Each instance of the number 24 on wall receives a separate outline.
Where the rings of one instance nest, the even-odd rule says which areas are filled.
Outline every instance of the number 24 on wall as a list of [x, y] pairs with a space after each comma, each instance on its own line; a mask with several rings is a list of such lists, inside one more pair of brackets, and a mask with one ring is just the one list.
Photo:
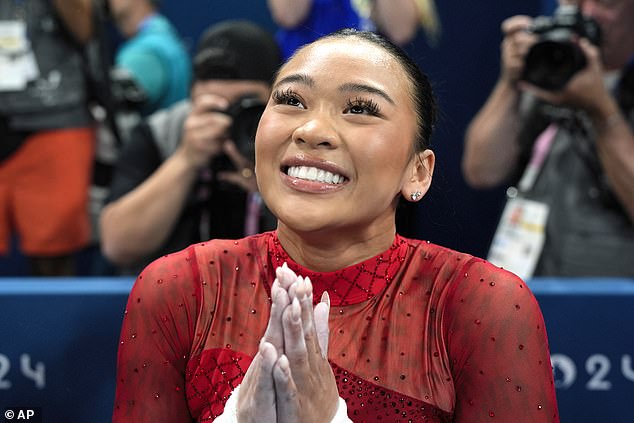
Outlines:
[[[43, 362], [38, 362], [32, 367], [30, 354], [21, 354], [20, 359], [20, 368], [22, 375], [29, 379], [33, 380], [36, 388], [41, 389], [45, 389], [45, 366]], [[12, 383], [6, 377], [11, 367], [11, 363], [9, 359], [6, 355], [0, 354], [0, 390], [6, 390], [12, 388]]]
[[[607, 377], [611, 369], [611, 363], [609, 358], [602, 354], [594, 354], [587, 358], [585, 362], [585, 369], [590, 377], [586, 384], [586, 390], [605, 391], [612, 389], [612, 383]], [[574, 384], [577, 378], [577, 366], [571, 357], [564, 354], [552, 354], [551, 361], [555, 375], [555, 386], [559, 389], [566, 389], [570, 387]], [[634, 382], [634, 370], [632, 366], [632, 357], [624, 354], [621, 358], [621, 374], [627, 380]]]

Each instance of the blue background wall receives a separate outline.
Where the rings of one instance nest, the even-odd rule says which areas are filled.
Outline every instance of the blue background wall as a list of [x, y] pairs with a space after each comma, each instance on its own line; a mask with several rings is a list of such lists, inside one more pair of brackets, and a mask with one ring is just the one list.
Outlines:
[[[0, 364], [0, 414], [7, 408], [24, 407], [38, 407], [44, 422], [98, 423], [111, 421], [115, 391], [116, 358], [121, 322], [133, 278], [80, 278], [64, 279], [0, 278]], [[634, 419], [634, 319], [623, 319], [624, 311], [634, 309], [634, 279], [538, 279], [526, 281], [540, 303], [547, 328], [561, 423], [632, 423]], [[619, 321], [618, 331], [605, 330]]]
[[[512, 2], [497, 0], [485, 0], [474, 2], [455, 0], [436, 0], [444, 32], [437, 46], [433, 48], [429, 47], [422, 32], [406, 49], [429, 75], [433, 81], [441, 110], [441, 116], [433, 142], [437, 158], [436, 172], [430, 193], [419, 203], [417, 226], [418, 237], [479, 256], [485, 256], [504, 200], [504, 189], [475, 191], [465, 186], [460, 167], [464, 132], [467, 124], [483, 103], [497, 78], [499, 67], [500, 24], [505, 18], [518, 13], [537, 15], [543, 10], [552, 8], [553, 0], [519, 0]], [[192, 52], [199, 36], [208, 25], [226, 19], [243, 18], [252, 19], [274, 32], [275, 27], [264, 0], [244, 0], [237, 2], [214, 0], [162, 0], [162, 12], [174, 22]], [[0, 258], [0, 277], [26, 274], [26, 263], [14, 252], [10, 258]], [[90, 274], [90, 265], [84, 261], [79, 274]]]

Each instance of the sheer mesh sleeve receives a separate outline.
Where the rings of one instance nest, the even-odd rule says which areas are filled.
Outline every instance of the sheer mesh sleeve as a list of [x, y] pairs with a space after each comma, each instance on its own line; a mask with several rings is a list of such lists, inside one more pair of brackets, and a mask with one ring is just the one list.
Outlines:
[[444, 316], [449, 355], [456, 392], [456, 405], [454, 419], [456, 423], [501, 422], [559, 422], [548, 344], [543, 318], [536, 299], [523, 281], [512, 274], [482, 261], [474, 261], [466, 269], [465, 278], [454, 286], [454, 290], [449, 296]]
[[193, 420], [188, 410], [185, 393], [185, 382], [186, 366], [193, 340], [199, 294], [196, 282], [198, 278], [191, 256], [193, 248], [167, 256], [150, 264], [138, 277], [129, 296], [121, 332], [118, 354], [117, 383], [113, 422], [187, 422]]

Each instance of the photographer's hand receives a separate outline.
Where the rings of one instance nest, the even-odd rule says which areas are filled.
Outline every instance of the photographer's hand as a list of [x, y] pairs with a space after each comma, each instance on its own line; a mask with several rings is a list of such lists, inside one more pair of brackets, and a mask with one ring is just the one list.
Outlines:
[[258, 190], [254, 172], [254, 167], [252, 163], [240, 153], [234, 142], [230, 140], [228, 140], [223, 143], [223, 151], [230, 159], [236, 169], [240, 171], [224, 171], [218, 173], [218, 179], [224, 181], [231, 183], [238, 186], [247, 192], [255, 192]]
[[583, 38], [578, 41], [579, 46], [583, 52], [587, 60], [586, 67], [577, 72], [561, 90], [555, 91], [548, 91], [524, 82], [520, 84], [522, 89], [531, 92], [536, 96], [551, 104], [566, 106], [578, 109], [583, 109], [590, 113], [591, 116], [601, 110], [610, 107], [614, 102], [612, 95], [606, 87], [603, 79], [604, 71], [598, 47], [594, 46], [586, 39]]
[[562, 105], [585, 110], [591, 119], [596, 136], [595, 142], [597, 154], [610, 187], [622, 205], [631, 220], [634, 221], [634, 190], [631, 182], [634, 178], [634, 163], [631, 159], [634, 154], [634, 133], [611, 93], [606, 86], [604, 80], [604, 69], [600, 58], [599, 49], [587, 40], [581, 39], [579, 44], [587, 59], [586, 67], [573, 76], [566, 86], [562, 90], [554, 92], [544, 91], [532, 86], [525, 87], [552, 104]]
[[532, 45], [537, 41], [537, 37], [528, 31], [533, 21], [531, 17], [523, 15], [516, 15], [503, 21], [501, 28], [504, 35], [504, 39], [501, 46], [501, 72], [500, 79], [512, 85], [513, 85], [519, 80], [524, 64], [525, 56]]
[[[503, 21], [501, 27], [504, 37], [501, 47], [501, 70], [497, 83], [485, 103], [468, 125], [465, 135], [465, 143], [462, 167], [465, 179], [470, 186], [477, 188], [490, 188], [503, 183], [514, 173], [520, 155], [520, 149], [517, 140], [520, 129], [520, 112], [519, 108], [521, 92], [518, 84], [524, 65], [524, 59], [529, 49], [536, 41], [536, 36], [528, 31], [533, 22], [532, 18], [522, 15], [516, 15]], [[496, 161], [490, 158], [496, 156]]]
[[208, 164], [211, 159], [222, 152], [222, 147], [232, 122], [231, 116], [214, 110], [224, 110], [228, 105], [228, 101], [222, 97], [211, 94], [199, 94], [192, 97], [192, 108], [183, 125], [183, 131], [179, 147], [175, 154], [181, 154], [189, 164], [196, 169], [200, 169]]

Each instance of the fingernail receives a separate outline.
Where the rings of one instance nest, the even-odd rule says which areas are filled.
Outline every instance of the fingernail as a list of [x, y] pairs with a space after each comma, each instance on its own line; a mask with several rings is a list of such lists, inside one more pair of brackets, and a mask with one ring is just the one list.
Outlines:
[[298, 299], [295, 297], [293, 300], [291, 311], [291, 316], [294, 323], [296, 323], [300, 322], [301, 316], [301, 311]]
[[306, 295], [307, 297], [309, 292], [312, 296], [313, 290], [313, 284], [308, 276], [307, 275], [304, 279], [304, 287], [306, 291]]
[[290, 368], [288, 359], [286, 355], [282, 354], [279, 358], [278, 361], [280, 369], [281, 369], [286, 376], [289, 376], [290, 372]]
[[329, 295], [327, 291], [324, 291], [321, 297], [321, 302], [322, 302], [326, 303], [330, 308], [330, 300]]
[[305, 287], [304, 278], [300, 276], [297, 279], [297, 289], [299, 292], [298, 296], [300, 297], [299, 300], [301, 301], [305, 299]]

